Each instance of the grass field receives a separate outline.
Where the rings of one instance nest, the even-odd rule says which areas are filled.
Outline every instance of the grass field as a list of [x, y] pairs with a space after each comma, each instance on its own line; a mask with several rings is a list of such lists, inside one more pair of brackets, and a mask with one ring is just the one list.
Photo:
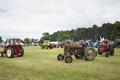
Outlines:
[[[7, 57], [5, 54], [4, 57], [0, 57], [0, 80], [120, 80], [120, 48], [115, 48], [115, 55], [108, 58], [105, 57], [105, 54], [97, 56], [94, 61], [87, 61], [83, 58], [84, 59], [76, 59], [73, 55], [73, 62], [68, 64], [63, 61], [58, 61], [57, 59], [57, 55], [63, 53], [63, 48], [46, 49], [42, 49], [38, 46], [31, 46], [27, 47], [24, 47], [24, 49], [25, 53], [23, 57], [20, 57], [14, 56], [14, 58], [7, 58]], [[3, 48], [0, 48], [0, 51], [3, 51]]]

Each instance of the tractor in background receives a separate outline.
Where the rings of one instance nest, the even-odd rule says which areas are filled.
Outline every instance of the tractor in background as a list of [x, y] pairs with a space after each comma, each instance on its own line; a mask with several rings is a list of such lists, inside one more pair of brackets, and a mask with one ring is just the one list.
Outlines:
[[63, 48], [64, 44], [64, 42], [60, 42], [59, 45], [59, 47]]
[[72, 44], [72, 40], [67, 40], [59, 43], [59, 47], [63, 48], [65, 44]]
[[19, 57], [22, 57], [24, 54], [24, 50], [20, 43], [20, 39], [18, 38], [14, 38], [12, 39], [6, 39], [5, 46], [4, 47], [4, 51], [1, 51], [0, 53], [0, 57], [3, 57], [3, 52], [6, 56], [7, 55], [8, 58], [13, 58], [15, 54], [16, 55]]
[[42, 50], [43, 49], [45, 48], [46, 49], [51, 48], [49, 49], [53, 49], [53, 47], [51, 43], [50, 44], [50, 40], [44, 40], [44, 43], [40, 45]]
[[106, 40], [102, 40], [104, 41], [99, 42], [98, 49], [98, 54], [101, 55], [103, 55], [101, 54], [105, 52], [105, 57], [109, 57], [109, 52], [110, 54], [110, 55], [114, 55], [114, 44], [112, 44], [112, 41], [111, 41], [107, 39]]

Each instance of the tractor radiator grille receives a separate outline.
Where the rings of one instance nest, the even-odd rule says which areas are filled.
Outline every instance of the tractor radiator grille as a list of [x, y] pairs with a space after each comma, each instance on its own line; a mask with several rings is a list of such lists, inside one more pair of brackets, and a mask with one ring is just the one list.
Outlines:
[[68, 53], [68, 47], [66, 46], [64, 46], [64, 53]]

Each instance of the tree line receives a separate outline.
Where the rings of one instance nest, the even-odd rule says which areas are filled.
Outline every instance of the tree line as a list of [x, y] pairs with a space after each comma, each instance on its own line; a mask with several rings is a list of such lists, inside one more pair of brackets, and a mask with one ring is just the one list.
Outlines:
[[[64, 30], [54, 32], [53, 34], [49, 34], [49, 32], [45, 32], [41, 35], [43, 35], [40, 39], [40, 40], [32, 38], [30, 39], [31, 38], [26, 38], [23, 40], [20, 41], [25, 44], [29, 44], [38, 42], [39, 43], [43, 43], [45, 39], [46, 40], [55, 41], [60, 41], [58, 42], [74, 38], [74, 41], [78, 41], [82, 39], [86, 40], [84, 39], [88, 38], [86, 39], [93, 39], [91, 40], [95, 41], [100, 39], [100, 36], [114, 41], [116, 39], [120, 39], [120, 21], [116, 21], [116, 22], [112, 24], [113, 23], [105, 23], [101, 25], [103, 26], [100, 26], [100, 27], [94, 24], [92, 27], [85, 28], [85, 27], [74, 29], [68, 30], [62, 31]], [[2, 38], [0, 35], [0, 43], [2, 42]]]
[[85, 41], [86, 37], [88, 39], [92, 39], [93, 41], [100, 40], [100, 36], [114, 41], [114, 39], [120, 39], [120, 22], [118, 21], [116, 21], [116, 22], [112, 24], [113, 23], [105, 23], [101, 25], [103, 26], [100, 26], [100, 27], [94, 24], [92, 27], [84, 28], [85, 27], [74, 29], [69, 30], [61, 31], [63, 30], [52, 33], [54, 34], [49, 34], [49, 32], [45, 32], [41, 35], [43, 35], [40, 39], [39, 43], [43, 43], [44, 40], [57, 41], [63, 41], [65, 40], [74, 38], [75, 41], [80, 41], [78, 40], [84, 39]]

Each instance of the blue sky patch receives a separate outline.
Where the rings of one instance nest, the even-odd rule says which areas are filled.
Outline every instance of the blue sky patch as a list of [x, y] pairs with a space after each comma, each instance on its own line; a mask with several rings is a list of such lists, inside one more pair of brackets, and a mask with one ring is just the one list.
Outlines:
[[0, 12], [4, 13], [5, 12], [7, 11], [5, 10], [0, 8]]

